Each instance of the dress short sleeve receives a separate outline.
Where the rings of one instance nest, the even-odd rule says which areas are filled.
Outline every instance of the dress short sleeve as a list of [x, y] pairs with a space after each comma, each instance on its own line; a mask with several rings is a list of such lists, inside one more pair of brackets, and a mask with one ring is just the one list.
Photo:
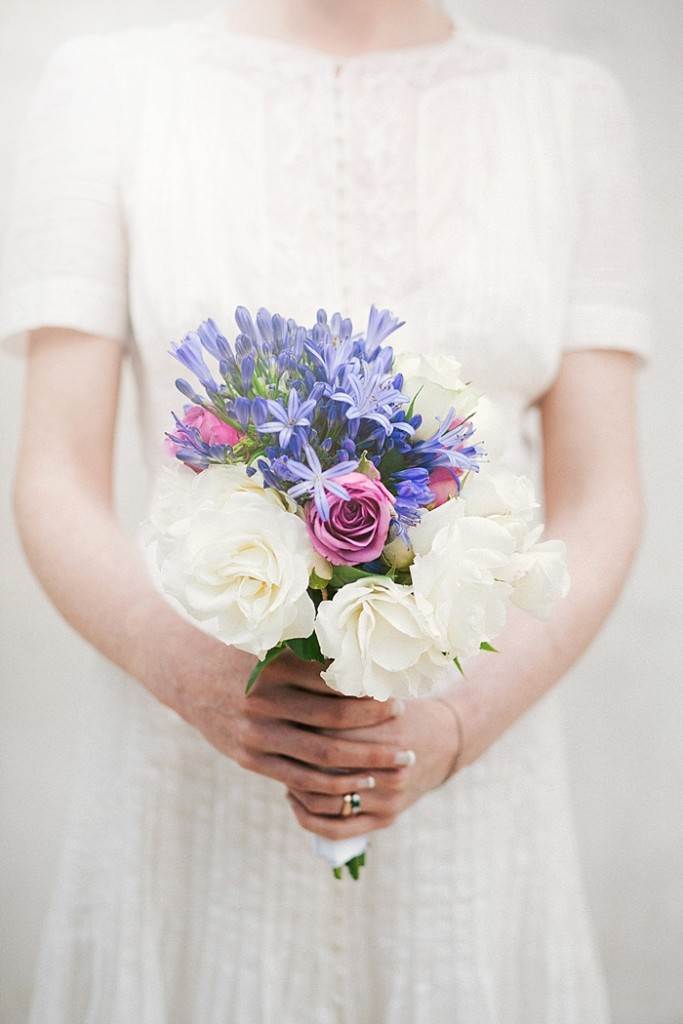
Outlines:
[[4, 240], [0, 274], [0, 342], [6, 350], [22, 352], [28, 331], [43, 326], [63, 326], [113, 338], [125, 344], [128, 339], [127, 262], [125, 234], [119, 192], [121, 106], [116, 91], [117, 65], [107, 36], [75, 38], [59, 47], [48, 61], [34, 95], [20, 139], [13, 192]]
[[585, 349], [617, 349], [635, 352], [642, 364], [649, 357], [651, 346], [651, 326], [649, 304], [649, 282], [644, 269], [641, 166], [632, 110], [621, 83], [607, 68], [586, 58], [577, 59], [573, 106], [573, 143], [577, 221], [569, 278], [568, 307], [563, 343], [565, 351]]

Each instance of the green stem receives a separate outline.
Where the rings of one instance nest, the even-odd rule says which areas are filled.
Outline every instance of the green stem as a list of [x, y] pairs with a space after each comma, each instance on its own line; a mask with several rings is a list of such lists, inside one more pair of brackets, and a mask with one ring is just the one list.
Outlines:
[[248, 695], [257, 681], [262, 671], [280, 656], [286, 648], [284, 644], [280, 644], [268, 651], [264, 658], [257, 662], [250, 674], [248, 678], [245, 693]]

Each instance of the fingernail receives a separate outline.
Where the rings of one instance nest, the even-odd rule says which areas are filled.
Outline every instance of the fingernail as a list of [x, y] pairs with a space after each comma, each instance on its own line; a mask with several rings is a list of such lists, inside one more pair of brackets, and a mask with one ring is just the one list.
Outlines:
[[402, 766], [413, 766], [416, 762], [416, 755], [413, 750], [399, 751], [395, 757], [395, 764]]
[[399, 698], [400, 699], [394, 699], [392, 703], [392, 712], [394, 716], [399, 716], [405, 713], [406, 707], [405, 701]]
[[374, 789], [376, 785], [376, 780], [373, 776], [369, 776], [362, 780], [361, 784], [362, 788], [370, 789]]

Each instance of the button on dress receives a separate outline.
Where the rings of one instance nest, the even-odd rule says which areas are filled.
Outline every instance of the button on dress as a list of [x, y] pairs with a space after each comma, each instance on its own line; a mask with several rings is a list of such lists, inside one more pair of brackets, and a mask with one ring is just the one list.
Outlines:
[[[462, 19], [446, 42], [339, 59], [298, 45], [233, 33], [216, 13], [165, 26], [75, 38], [52, 54], [36, 92], [22, 139], [1, 281], [0, 329], [5, 345], [20, 351], [28, 329], [57, 324], [116, 339], [129, 353], [140, 395], [139, 435], [151, 481], [162, 459], [162, 436], [180, 403], [169, 345], [209, 315], [232, 334], [234, 306], [266, 307], [311, 325], [318, 307], [341, 311], [363, 328], [371, 302], [401, 315], [403, 342], [419, 350], [451, 353], [463, 364], [463, 376], [495, 400], [505, 420], [504, 461], [520, 472], [538, 472], [534, 405], [554, 381], [564, 351], [619, 348], [647, 358], [650, 332], [642, 266], [638, 153], [629, 101], [615, 75], [594, 60], [481, 30]], [[338, 882], [312, 854], [279, 784], [237, 767], [137, 683], [100, 660], [92, 666], [77, 782], [36, 975], [31, 1024], [607, 1024], [606, 996], [583, 893], [569, 800], [560, 711], [554, 693], [540, 701], [471, 766], [413, 806], [391, 827], [375, 834], [362, 880]]]

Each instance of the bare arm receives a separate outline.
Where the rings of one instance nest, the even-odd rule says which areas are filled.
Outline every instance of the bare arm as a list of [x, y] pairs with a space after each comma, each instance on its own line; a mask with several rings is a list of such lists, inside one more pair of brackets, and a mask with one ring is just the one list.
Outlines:
[[321, 736], [301, 725], [355, 727], [384, 721], [395, 713], [395, 706], [335, 696], [319, 680], [319, 668], [286, 659], [267, 670], [253, 695], [244, 699], [245, 680], [255, 660], [210, 638], [178, 616], [153, 587], [137, 546], [121, 531], [112, 506], [112, 457], [122, 353], [117, 342], [63, 329], [45, 328], [32, 336], [27, 369], [25, 415], [15, 486], [16, 516], [24, 548], [33, 571], [60, 613], [84, 638], [202, 732], [217, 749], [245, 767], [287, 783], [298, 782], [329, 793], [345, 792], [340, 777], [322, 772], [317, 766], [355, 770], [350, 781], [359, 788], [367, 784], [368, 775], [401, 774], [395, 767], [396, 746], [379, 741], [371, 744]]
[[[188, 629], [153, 589], [132, 541], [121, 531], [112, 506], [112, 462], [122, 351], [116, 342], [59, 329], [36, 331], [30, 340], [25, 389], [24, 417], [14, 490], [15, 515], [20, 535], [30, 566], [56, 608], [73, 627], [110, 660], [155, 689], [161, 700], [172, 700], [172, 678], [162, 671], [151, 672], [147, 662], [150, 654], [144, 640], [146, 622], [153, 616], [162, 639], [174, 637]], [[168, 647], [161, 642], [156, 657], [163, 658]]]
[[557, 381], [541, 403], [547, 536], [566, 541], [572, 586], [568, 597], [558, 604], [549, 623], [541, 623], [516, 609], [495, 645], [503, 653], [477, 659], [468, 670], [468, 682], [454, 698], [463, 718], [465, 741], [462, 764], [472, 761], [540, 696], [550, 689], [583, 654], [616, 602], [639, 542], [643, 517], [638, 461], [635, 357], [624, 352], [590, 351], [566, 354]]

